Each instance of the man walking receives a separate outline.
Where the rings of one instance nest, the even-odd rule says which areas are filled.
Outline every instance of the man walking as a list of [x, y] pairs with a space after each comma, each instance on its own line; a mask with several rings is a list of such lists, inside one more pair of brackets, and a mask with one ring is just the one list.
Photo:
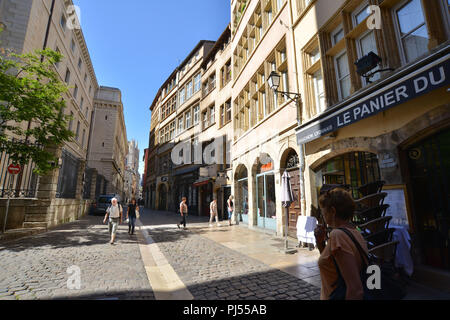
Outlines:
[[216, 221], [217, 225], [217, 226], [221, 226], [220, 225], [218, 217], [217, 203], [217, 199], [213, 199], [213, 200], [210, 204], [210, 218], [209, 227], [211, 227], [213, 226], [212, 222], [215, 216]]
[[113, 198], [111, 201], [112, 205], [107, 209], [106, 214], [104, 218], [103, 223], [106, 223], [106, 221], [109, 215], [108, 229], [111, 237], [111, 239], [110, 244], [113, 245], [115, 241], [116, 234], [119, 224], [122, 223], [122, 219], [123, 211], [122, 206], [118, 204], [117, 198]]
[[183, 196], [182, 201], [180, 204], [180, 208], [179, 210], [182, 218], [181, 222], [177, 224], [177, 227], [180, 228], [180, 224], [183, 224], [185, 230], [186, 228], [186, 217], [188, 213], [188, 207], [186, 204], [187, 198]]

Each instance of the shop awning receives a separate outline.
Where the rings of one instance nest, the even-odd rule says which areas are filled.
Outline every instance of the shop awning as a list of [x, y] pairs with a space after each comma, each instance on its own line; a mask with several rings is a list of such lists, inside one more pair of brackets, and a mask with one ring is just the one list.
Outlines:
[[199, 187], [205, 185], [206, 185], [213, 180], [209, 179], [208, 180], [198, 181], [193, 184], [194, 187]]
[[426, 58], [403, 69], [372, 87], [362, 91], [348, 101], [339, 104], [327, 112], [323, 113], [317, 118], [311, 120], [297, 128], [296, 132], [298, 145], [302, 145], [334, 132], [342, 128], [401, 104], [439, 88], [450, 85], [450, 45], [447, 45]]

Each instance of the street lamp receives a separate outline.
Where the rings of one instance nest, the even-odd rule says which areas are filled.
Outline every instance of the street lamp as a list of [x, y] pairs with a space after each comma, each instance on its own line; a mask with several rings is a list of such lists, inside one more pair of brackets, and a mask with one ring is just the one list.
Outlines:
[[280, 84], [280, 80], [281, 78], [279, 74], [278, 74], [274, 71], [273, 70], [269, 76], [268, 81], [268, 83], [270, 88], [276, 92], [277, 92], [278, 89]]
[[280, 85], [281, 78], [279, 74], [274, 71], [273, 70], [269, 76], [268, 81], [269, 86], [276, 94], [280, 94], [284, 96], [290, 100], [291, 102], [295, 102], [296, 104], [298, 125], [302, 124], [301, 123], [301, 108], [300, 110], [301, 102], [301, 95], [297, 93], [286, 92], [278, 90]]
[[357, 68], [357, 72], [358, 74], [366, 79], [368, 83], [371, 83], [370, 78], [374, 76], [377, 73], [385, 71], [392, 71], [395, 69], [389, 68], [376, 70], [376, 71], [369, 73], [371, 71], [381, 65], [382, 59], [375, 53], [371, 51], [366, 55], [361, 58], [355, 62], [355, 64]]

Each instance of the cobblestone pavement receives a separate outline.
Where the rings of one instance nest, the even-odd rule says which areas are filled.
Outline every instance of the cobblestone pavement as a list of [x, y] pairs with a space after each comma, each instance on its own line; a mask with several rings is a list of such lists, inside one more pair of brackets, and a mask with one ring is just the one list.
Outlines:
[[203, 218], [193, 217], [188, 217], [188, 230], [178, 230], [175, 224], [179, 219], [178, 215], [153, 212], [149, 215], [144, 215], [141, 219], [144, 225], [150, 226], [149, 234], [158, 246], [187, 288], [196, 300], [314, 300], [320, 298], [320, 288], [279, 270], [222, 245], [201, 235], [202, 228], [194, 227], [190, 228], [192, 222], [201, 222]]
[[[119, 230], [115, 245], [110, 245], [107, 225], [102, 225], [103, 217], [88, 216], [79, 221], [61, 226], [46, 233], [7, 243], [0, 244], [0, 300], [33, 299], [155, 299], [144, 268], [135, 236], [131, 238], [127, 233], [127, 225], [122, 225]], [[73, 274], [67, 273], [67, 269], [74, 265], [79, 266], [81, 273], [81, 290], [68, 290], [67, 285], [68, 280]]]

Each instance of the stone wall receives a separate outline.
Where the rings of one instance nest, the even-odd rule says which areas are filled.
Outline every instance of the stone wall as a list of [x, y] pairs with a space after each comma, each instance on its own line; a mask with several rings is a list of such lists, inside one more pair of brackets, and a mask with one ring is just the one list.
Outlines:
[[[33, 199], [11, 199], [9, 209], [6, 227], [7, 230], [14, 229], [40, 227], [51, 228], [61, 224], [75, 221], [88, 213], [91, 202], [90, 200], [64, 199], [43, 200]], [[5, 215], [6, 211], [7, 199], [0, 199], [0, 230], [3, 230]]]

